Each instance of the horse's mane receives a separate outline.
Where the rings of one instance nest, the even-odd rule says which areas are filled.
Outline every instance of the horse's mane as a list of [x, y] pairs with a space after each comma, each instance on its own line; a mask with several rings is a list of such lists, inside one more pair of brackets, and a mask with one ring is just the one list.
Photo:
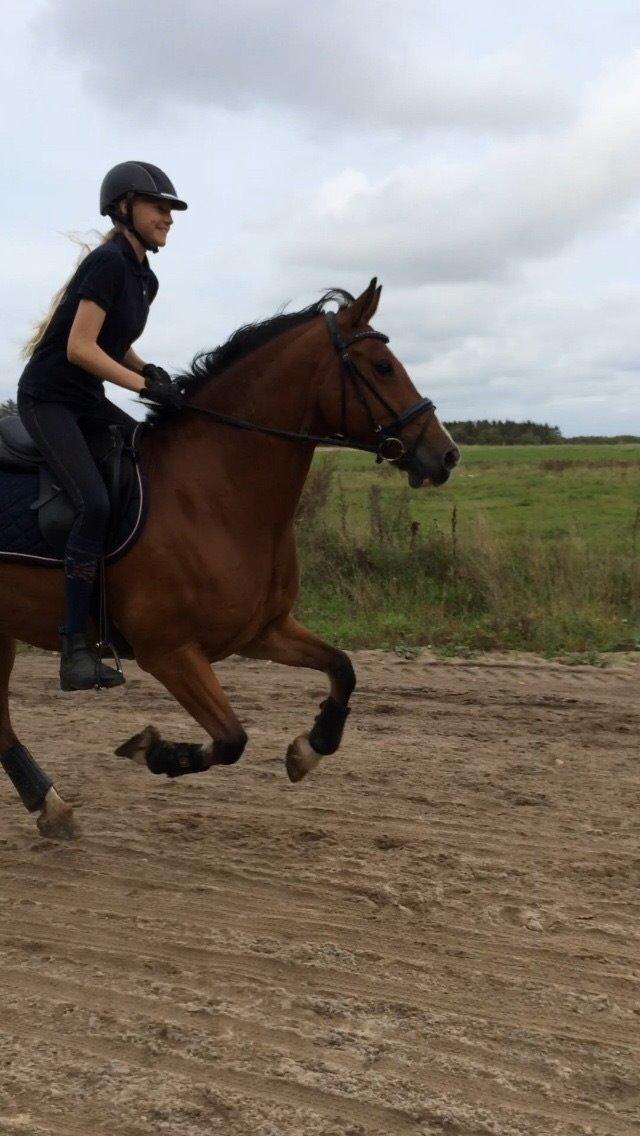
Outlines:
[[[204, 386], [219, 376], [231, 366], [247, 355], [289, 330], [310, 321], [322, 313], [329, 302], [337, 302], [340, 308], [352, 303], [355, 298], [347, 291], [340, 288], [333, 288], [328, 290], [314, 303], [299, 311], [289, 313], [281, 311], [272, 317], [261, 322], [247, 324], [236, 330], [225, 343], [208, 352], [203, 351], [196, 354], [189, 368], [176, 377], [176, 382], [188, 400]], [[182, 411], [155, 406], [149, 410], [145, 421], [147, 426], [154, 428], [175, 419]]]

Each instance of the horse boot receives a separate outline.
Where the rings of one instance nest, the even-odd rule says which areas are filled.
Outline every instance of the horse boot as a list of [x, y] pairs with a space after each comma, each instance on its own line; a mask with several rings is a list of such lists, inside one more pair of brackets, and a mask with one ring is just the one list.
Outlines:
[[63, 691], [88, 690], [102, 687], [109, 688], [124, 684], [125, 678], [121, 671], [106, 666], [96, 654], [89, 649], [85, 632], [68, 634], [64, 629], [60, 629], [61, 649], [60, 676], [60, 686]]

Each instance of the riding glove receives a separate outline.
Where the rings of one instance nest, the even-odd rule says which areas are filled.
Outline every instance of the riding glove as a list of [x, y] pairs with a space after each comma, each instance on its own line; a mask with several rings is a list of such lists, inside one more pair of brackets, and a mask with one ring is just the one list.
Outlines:
[[165, 407], [177, 409], [184, 403], [183, 395], [166, 370], [150, 363], [144, 366], [141, 373], [145, 380], [144, 390], [140, 392], [141, 397]]

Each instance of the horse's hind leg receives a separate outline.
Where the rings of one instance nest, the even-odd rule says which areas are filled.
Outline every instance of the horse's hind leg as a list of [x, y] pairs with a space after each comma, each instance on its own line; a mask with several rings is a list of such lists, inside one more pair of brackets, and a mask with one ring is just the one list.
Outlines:
[[72, 808], [59, 797], [50, 778], [41, 768], [27, 749], [18, 740], [12, 728], [9, 711], [9, 681], [15, 658], [15, 640], [0, 635], [0, 763], [13, 784], [27, 810], [38, 814], [37, 825], [43, 836], [71, 836], [74, 832]]
[[286, 616], [270, 625], [263, 634], [242, 650], [242, 654], [248, 657], [267, 659], [287, 665], [322, 671], [328, 675], [331, 684], [330, 695], [321, 705], [321, 709], [310, 732], [299, 735], [289, 746], [286, 757], [286, 767], [289, 778], [295, 782], [300, 780], [317, 765], [322, 757], [336, 752], [341, 742], [344, 727], [349, 711], [348, 704], [356, 682], [354, 669], [348, 655], [326, 643], [292, 617]]

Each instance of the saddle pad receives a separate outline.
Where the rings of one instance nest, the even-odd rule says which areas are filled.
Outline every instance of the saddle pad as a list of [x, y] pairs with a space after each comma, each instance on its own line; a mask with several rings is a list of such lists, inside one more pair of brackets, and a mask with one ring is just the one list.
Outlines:
[[[39, 491], [39, 475], [0, 469], [0, 560], [18, 562], [33, 566], [62, 567], [64, 561], [55, 555], [40, 533], [36, 511], [29, 507], [37, 499]], [[118, 518], [114, 531], [110, 531], [107, 546], [107, 563], [113, 563], [132, 547], [142, 530], [146, 508], [146, 494], [139, 464], [136, 463], [132, 490], [124, 509]]]

